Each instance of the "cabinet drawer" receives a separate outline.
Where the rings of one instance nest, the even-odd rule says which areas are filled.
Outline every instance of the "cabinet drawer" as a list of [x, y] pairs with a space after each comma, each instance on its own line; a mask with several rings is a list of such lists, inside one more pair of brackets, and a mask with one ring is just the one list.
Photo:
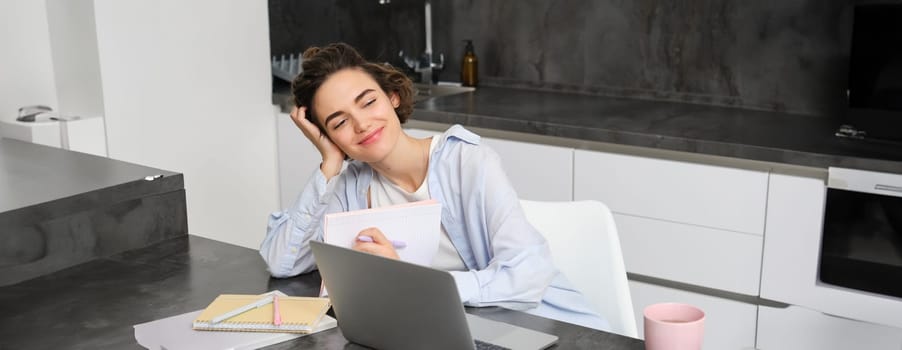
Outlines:
[[700, 308], [705, 312], [705, 317], [703, 349], [720, 350], [737, 350], [754, 348], [756, 330], [757, 306], [736, 301], [709, 296], [630, 280], [630, 289], [640, 337], [644, 339], [644, 320], [642, 311], [647, 306], [655, 303], [668, 302], [678, 302], [690, 304]]
[[499, 154], [503, 168], [518, 195], [522, 199], [548, 201], [568, 201], [572, 200], [573, 182], [573, 149], [569, 148], [489, 138], [482, 138], [482, 142], [494, 150]]
[[758, 348], [771, 350], [820, 349], [826, 350], [869, 349], [890, 349], [894, 350], [902, 348], [902, 329], [847, 319], [828, 315], [809, 309], [793, 306], [784, 309], [760, 306], [759, 313], [757, 343]]
[[619, 214], [614, 215], [620, 239], [626, 268], [629, 272], [749, 295], [758, 295], [763, 237], [755, 235], [720, 230]]
[[[570, 148], [533, 143], [481, 137], [481, 143], [495, 151], [499, 155], [501, 164], [511, 184], [521, 199], [548, 201], [572, 201], [573, 179], [573, 149]], [[442, 134], [439, 132], [420, 129], [406, 129], [407, 133], [413, 137], [422, 138]]]
[[602, 201], [610, 207], [613, 212], [748, 233], [763, 235], [767, 189], [767, 173], [741, 169], [592, 151], [576, 150], [574, 158], [574, 200], [593, 199]]

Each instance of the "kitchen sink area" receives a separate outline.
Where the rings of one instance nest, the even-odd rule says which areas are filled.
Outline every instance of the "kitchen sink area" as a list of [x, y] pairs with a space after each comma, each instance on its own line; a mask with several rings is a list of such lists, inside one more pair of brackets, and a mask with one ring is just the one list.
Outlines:
[[414, 88], [415, 92], [414, 97], [414, 103], [434, 97], [446, 96], [458, 94], [475, 91], [475, 87], [468, 87], [453, 85], [447, 85], [441, 84], [437, 85], [429, 84], [415, 83]]

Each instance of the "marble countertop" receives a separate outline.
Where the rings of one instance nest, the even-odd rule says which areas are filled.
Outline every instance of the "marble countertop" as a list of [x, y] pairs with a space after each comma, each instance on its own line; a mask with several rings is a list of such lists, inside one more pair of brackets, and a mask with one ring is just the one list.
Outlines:
[[[291, 295], [317, 296], [321, 280], [316, 272], [286, 279], [270, 278], [258, 251], [194, 236], [180, 236], [147, 247], [103, 258], [13, 285], [0, 287], [0, 349], [141, 349], [134, 339], [133, 325], [201, 309], [221, 293], [255, 294], [277, 289]], [[555, 321], [519, 312], [495, 308], [467, 308], [467, 312], [560, 336], [559, 348], [644, 349], [644, 343], [640, 340]], [[271, 346], [270, 349], [309, 348], [344, 349], [364, 349], [348, 342], [336, 328]]]
[[[693, 104], [606, 97], [567, 93], [496, 87], [478, 87], [476, 91], [427, 99], [416, 104], [412, 119], [445, 124], [454, 124], [519, 133], [535, 134], [577, 140], [608, 143], [820, 168], [834, 166], [902, 174], [902, 145], [867, 142], [838, 138], [834, 134], [840, 123], [833, 118], [787, 114]], [[284, 111], [290, 108], [290, 94], [287, 86], [274, 86], [273, 102], [282, 106]]]

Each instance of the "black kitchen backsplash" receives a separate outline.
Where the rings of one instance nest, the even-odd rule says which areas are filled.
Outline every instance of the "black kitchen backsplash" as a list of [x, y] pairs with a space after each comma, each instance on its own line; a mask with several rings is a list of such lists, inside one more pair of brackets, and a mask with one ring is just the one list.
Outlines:
[[[727, 106], [803, 114], [832, 115], [844, 109], [851, 20], [851, 0], [796, 0], [776, 1], [706, 0], [662, 1], [568, 0], [562, 1], [540, 0], [505, 1], [497, 0], [433, 0], [433, 51], [445, 54], [445, 69], [439, 74], [442, 81], [459, 81], [459, 68], [465, 39], [472, 39], [479, 62], [480, 85], [508, 86]], [[399, 50], [412, 57], [424, 50], [423, 1], [394, 0], [382, 5], [379, 0], [269, 0], [272, 55], [296, 53], [308, 47], [341, 40], [357, 47], [367, 58], [403, 66]]]

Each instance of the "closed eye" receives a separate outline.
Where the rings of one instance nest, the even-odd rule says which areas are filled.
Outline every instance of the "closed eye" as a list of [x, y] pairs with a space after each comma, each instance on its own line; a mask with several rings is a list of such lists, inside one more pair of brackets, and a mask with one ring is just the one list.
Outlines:
[[370, 99], [364, 104], [364, 107], [367, 107], [374, 103], [377, 100], [374, 98]]
[[341, 119], [341, 120], [335, 123], [333, 123], [333, 130], [337, 129], [343, 125], [346, 123], [344, 122], [348, 119]]

